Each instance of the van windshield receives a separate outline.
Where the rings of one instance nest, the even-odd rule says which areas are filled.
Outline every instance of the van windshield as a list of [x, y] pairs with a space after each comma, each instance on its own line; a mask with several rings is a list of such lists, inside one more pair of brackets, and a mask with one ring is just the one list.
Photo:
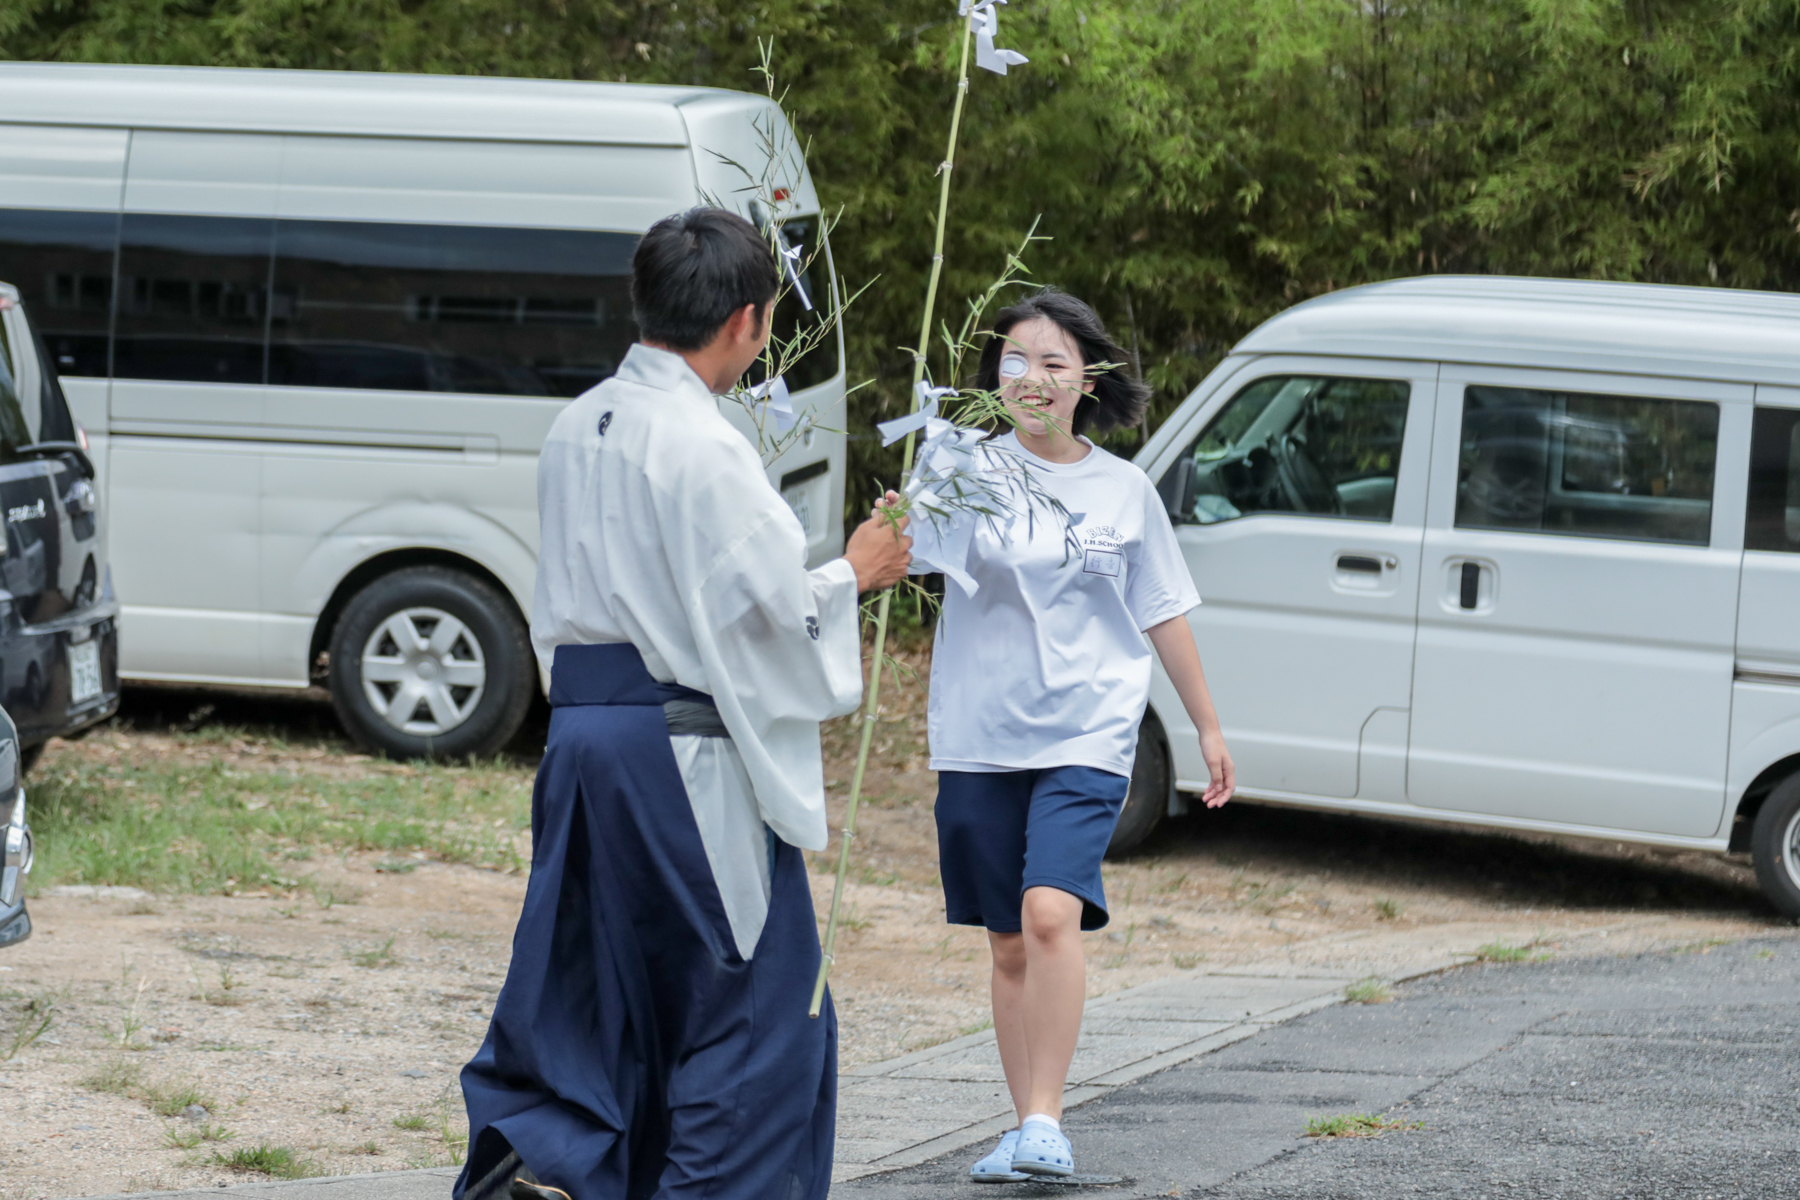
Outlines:
[[[18, 449], [37, 440], [21, 403], [21, 360], [15, 356], [15, 349], [4, 320], [0, 318], [0, 462], [11, 462], [23, 457]], [[0, 314], [13, 306], [9, 298], [0, 297]]]

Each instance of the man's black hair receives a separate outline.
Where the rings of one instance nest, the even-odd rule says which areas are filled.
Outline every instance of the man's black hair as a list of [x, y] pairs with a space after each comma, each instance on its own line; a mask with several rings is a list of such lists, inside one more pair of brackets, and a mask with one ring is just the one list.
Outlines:
[[[1035, 319], [1049, 320], [1067, 332], [1078, 348], [1087, 371], [1087, 394], [1077, 402], [1071, 432], [1078, 436], [1090, 431], [1102, 434], [1139, 423], [1149, 396], [1149, 388], [1129, 374], [1123, 364], [1127, 355], [1111, 339], [1095, 311], [1078, 298], [1050, 287], [1044, 289], [999, 313], [990, 336], [982, 351], [974, 387], [991, 393], [1000, 391], [999, 365], [1008, 343], [1005, 335], [1018, 324]], [[1096, 372], [1094, 365], [1108, 362], [1113, 366]]]
[[726, 210], [703, 206], [658, 221], [642, 236], [634, 253], [630, 291], [641, 339], [678, 350], [697, 351], [711, 342], [732, 313], [746, 305], [756, 305], [758, 314], [776, 295], [781, 280], [770, 244], [751, 222]]

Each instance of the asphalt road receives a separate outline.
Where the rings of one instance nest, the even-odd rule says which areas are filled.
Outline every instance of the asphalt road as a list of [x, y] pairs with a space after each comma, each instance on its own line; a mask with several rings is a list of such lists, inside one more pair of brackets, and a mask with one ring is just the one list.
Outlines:
[[[1171, 1196], [1266, 1200], [1388, 1200], [1398, 1196], [1687, 1200], [1800, 1196], [1800, 938], [1783, 936], [1672, 953], [1470, 967], [1405, 987], [1391, 1004], [1329, 1008], [1119, 1091], [1066, 1117], [1079, 1172], [1117, 1183], [978, 1185], [965, 1177], [974, 1152], [834, 1187], [833, 1200], [906, 1200], [1060, 1196], [1076, 1189], [1110, 1196]], [[1382, 1113], [1423, 1127], [1366, 1138], [1311, 1139], [1303, 1134], [1309, 1118], [1354, 1112]]]

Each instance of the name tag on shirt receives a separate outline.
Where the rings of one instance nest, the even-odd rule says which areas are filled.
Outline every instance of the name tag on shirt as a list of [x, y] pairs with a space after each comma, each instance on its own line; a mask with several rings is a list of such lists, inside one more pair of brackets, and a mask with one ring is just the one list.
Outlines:
[[1123, 557], [1120, 552], [1094, 549], [1086, 549], [1083, 570], [1087, 573], [1111, 577], [1118, 577], [1122, 570]]

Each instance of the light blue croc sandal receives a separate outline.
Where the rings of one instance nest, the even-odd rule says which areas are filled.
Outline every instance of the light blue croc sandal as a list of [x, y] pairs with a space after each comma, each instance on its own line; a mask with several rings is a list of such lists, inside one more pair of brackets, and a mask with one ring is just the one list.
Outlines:
[[1012, 1169], [1014, 1150], [1019, 1138], [1019, 1131], [1015, 1129], [1004, 1134], [996, 1148], [970, 1168], [971, 1179], [976, 1182], [997, 1183], [1025, 1181], [1031, 1177], [1026, 1174]]
[[1036, 1176], [1064, 1177], [1073, 1174], [1072, 1150], [1068, 1139], [1056, 1128], [1042, 1121], [1027, 1120], [1020, 1129], [1011, 1164], [1013, 1170]]

